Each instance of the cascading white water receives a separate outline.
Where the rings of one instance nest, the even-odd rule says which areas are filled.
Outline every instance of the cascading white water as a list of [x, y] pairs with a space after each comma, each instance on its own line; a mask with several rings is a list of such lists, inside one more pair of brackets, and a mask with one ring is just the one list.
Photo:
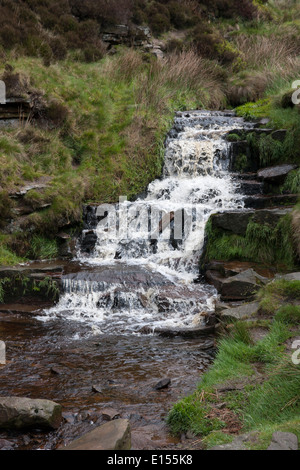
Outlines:
[[205, 226], [212, 212], [243, 209], [243, 196], [238, 193], [238, 187], [228, 170], [229, 162], [230, 143], [223, 137], [231, 131], [246, 128], [249, 124], [229, 113], [201, 111], [177, 113], [174, 125], [166, 141], [165, 161], [162, 178], [151, 183], [145, 196], [129, 203], [125, 196], [118, 205], [100, 207], [98, 213], [103, 218], [96, 229], [97, 243], [93, 254], [88, 257], [79, 252], [78, 256], [81, 264], [85, 266], [82, 272], [64, 277], [64, 294], [56, 307], [47, 313], [46, 318], [59, 314], [68, 319], [97, 322], [102, 332], [140, 332], [146, 326], [152, 330], [159, 328], [189, 327], [204, 320], [199, 313], [211, 311], [216, 293], [210, 286], [193, 283], [199, 272], [199, 260], [205, 237]]

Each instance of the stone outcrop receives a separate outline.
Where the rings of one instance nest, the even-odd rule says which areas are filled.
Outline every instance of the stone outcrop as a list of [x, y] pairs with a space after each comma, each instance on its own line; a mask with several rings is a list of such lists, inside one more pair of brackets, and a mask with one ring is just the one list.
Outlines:
[[219, 229], [239, 235], [245, 236], [249, 222], [265, 225], [275, 228], [281, 218], [293, 210], [289, 208], [273, 208], [275, 209], [251, 210], [245, 212], [239, 211], [231, 211], [215, 214], [211, 217], [212, 229]]
[[221, 285], [220, 292], [221, 296], [221, 300], [245, 300], [252, 299], [261, 287], [267, 283], [268, 279], [256, 273], [253, 269], [249, 269], [237, 275], [224, 280]]
[[106, 408], [102, 410], [102, 416], [104, 420], [109, 421], [119, 418], [120, 418], [120, 413], [116, 410], [112, 408]]
[[31, 107], [30, 100], [20, 97], [11, 97], [7, 99], [5, 104], [0, 104], [0, 127], [18, 127], [22, 123], [28, 119], [31, 113]]
[[61, 423], [62, 415], [62, 410], [61, 406], [53, 401], [15, 397], [0, 397], [0, 428], [13, 430], [15, 429], [34, 428], [57, 429]]
[[151, 37], [151, 33], [148, 27], [137, 26], [133, 25], [129, 26], [128, 25], [120, 24], [121, 25], [116, 25], [105, 28], [101, 36], [104, 43], [108, 44], [109, 47], [122, 44], [127, 46], [142, 47], [150, 43]]
[[59, 449], [60, 450], [116, 450], [120, 451], [123, 450], [131, 450], [131, 433], [129, 421], [124, 419], [115, 419], [97, 428], [74, 441], [66, 447]]
[[211, 217], [212, 227], [214, 229], [220, 229], [234, 233], [240, 235], [246, 235], [247, 227], [251, 219], [254, 214], [254, 211], [245, 212], [237, 211], [230, 211], [227, 212], [215, 214]]

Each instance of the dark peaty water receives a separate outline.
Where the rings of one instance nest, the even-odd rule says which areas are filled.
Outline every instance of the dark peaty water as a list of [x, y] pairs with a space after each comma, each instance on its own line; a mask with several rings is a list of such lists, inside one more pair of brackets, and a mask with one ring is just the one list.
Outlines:
[[[108, 407], [116, 409], [122, 417], [130, 418], [133, 434], [133, 448], [157, 448], [170, 447], [179, 441], [168, 435], [165, 419], [169, 409], [174, 402], [194, 389], [203, 372], [211, 363], [213, 350], [202, 351], [201, 346], [209, 338], [190, 340], [176, 338], [170, 339], [151, 336], [104, 336], [95, 334], [86, 336], [86, 327], [81, 323], [56, 320], [43, 323], [30, 316], [1, 314], [0, 336], [6, 340], [8, 365], [0, 369], [1, 396], [24, 396], [32, 398], [42, 398], [54, 400], [62, 405], [65, 419], [59, 430], [54, 432], [0, 433], [0, 439], [8, 440], [16, 449], [54, 449], [67, 443], [86, 432], [103, 423], [102, 410]], [[171, 378], [171, 385], [165, 390], [157, 391], [152, 387], [165, 376]], [[92, 390], [93, 385], [99, 389], [98, 394]]]

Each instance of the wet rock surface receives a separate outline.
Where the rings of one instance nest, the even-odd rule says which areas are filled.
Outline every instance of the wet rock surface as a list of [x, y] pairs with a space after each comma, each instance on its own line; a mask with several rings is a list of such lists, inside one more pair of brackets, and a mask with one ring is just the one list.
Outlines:
[[[38, 320], [31, 314], [12, 314], [0, 313], [1, 330], [7, 341], [7, 365], [0, 368], [1, 395], [6, 396], [10, 394], [34, 398], [51, 399], [62, 406], [63, 418], [61, 425], [56, 431], [0, 431], [0, 438], [10, 442], [14, 449], [54, 449], [69, 444], [75, 439], [104, 424], [103, 412], [108, 408], [113, 408], [122, 418], [129, 419], [132, 430], [132, 441], [134, 449], [153, 448], [173, 448], [179, 441], [169, 435], [164, 419], [170, 408], [182, 395], [192, 393], [202, 375], [212, 362], [214, 349], [201, 349], [202, 339], [162, 338], [155, 336], [143, 336], [101, 335], [84, 322], [63, 322], [56, 318], [45, 323]], [[153, 384], [160, 381], [162, 377], [169, 377], [172, 381], [172, 386], [159, 393], [153, 389]], [[214, 337], [209, 337], [204, 339], [214, 345]], [[97, 387], [98, 394], [91, 389], [94, 383]], [[52, 374], [51, 369], [59, 370], [60, 374]]]
[[258, 172], [258, 178], [265, 181], [270, 182], [280, 183], [280, 182], [284, 181], [285, 177], [293, 170], [297, 168], [297, 165], [289, 164], [283, 164], [285, 165], [280, 165], [263, 169], [259, 171]]
[[119, 419], [110, 422], [99, 427], [81, 437], [65, 447], [58, 450], [67, 450], [71, 451], [78, 450], [113, 450], [122, 451], [131, 449], [131, 436], [129, 420]]
[[169, 387], [171, 383], [171, 379], [169, 378], [165, 378], [158, 382], [154, 387], [154, 389], [158, 391], [164, 389], [168, 388]]
[[227, 308], [219, 313], [222, 320], [226, 319], [227, 320], [242, 320], [253, 317], [258, 312], [259, 308], [259, 303], [257, 302], [254, 302], [250, 303], [246, 303], [236, 307], [231, 308]]
[[39, 428], [45, 428], [56, 429], [59, 427], [62, 417], [62, 409], [60, 405], [50, 400], [33, 399], [18, 397], [0, 397], [0, 429], [8, 429], [12, 430], [17, 429], [25, 429], [30, 427]]
[[256, 273], [253, 269], [249, 269], [235, 276], [231, 277], [223, 281], [220, 292], [222, 300], [244, 300], [253, 298], [257, 291], [264, 285], [268, 282], [268, 279], [261, 276]]

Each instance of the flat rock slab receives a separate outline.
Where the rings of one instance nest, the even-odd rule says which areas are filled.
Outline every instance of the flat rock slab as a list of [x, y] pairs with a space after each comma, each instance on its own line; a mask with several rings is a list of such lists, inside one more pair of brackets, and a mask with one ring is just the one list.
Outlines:
[[159, 335], [157, 336], [172, 338], [176, 337], [191, 338], [196, 338], [204, 336], [209, 335], [215, 332], [215, 327], [214, 325], [212, 326], [203, 326], [194, 328], [168, 329], [159, 328], [155, 329], [155, 334]]
[[62, 417], [62, 409], [60, 405], [50, 400], [37, 399], [33, 399], [17, 397], [0, 397], [0, 429], [19, 429], [36, 427], [35, 428], [57, 429], [61, 423]]
[[257, 302], [251, 302], [253, 303], [248, 303], [237, 307], [224, 309], [221, 313], [221, 318], [224, 319], [228, 319], [243, 320], [251, 317], [254, 316], [257, 312], [259, 308], [259, 303]]
[[219, 229], [239, 235], [244, 236], [246, 235], [248, 225], [250, 221], [262, 225], [268, 225], [274, 227], [278, 224], [279, 220], [292, 210], [291, 209], [283, 208], [278, 208], [274, 209], [263, 209], [255, 211], [254, 210], [242, 211], [231, 211], [215, 214], [211, 216], [211, 220], [213, 229]]
[[272, 437], [272, 441], [267, 450], [298, 450], [298, 439], [296, 435], [292, 433], [286, 432], [275, 432]]
[[273, 167], [269, 167], [262, 170], [258, 171], [258, 178], [265, 181], [276, 182], [281, 182], [287, 176], [289, 172], [297, 168], [297, 165], [291, 164], [284, 164], [282, 165], [275, 166]]
[[118, 420], [113, 420], [97, 428], [74, 441], [66, 447], [59, 449], [60, 450], [131, 450], [131, 433], [129, 421], [124, 419], [116, 419]]

